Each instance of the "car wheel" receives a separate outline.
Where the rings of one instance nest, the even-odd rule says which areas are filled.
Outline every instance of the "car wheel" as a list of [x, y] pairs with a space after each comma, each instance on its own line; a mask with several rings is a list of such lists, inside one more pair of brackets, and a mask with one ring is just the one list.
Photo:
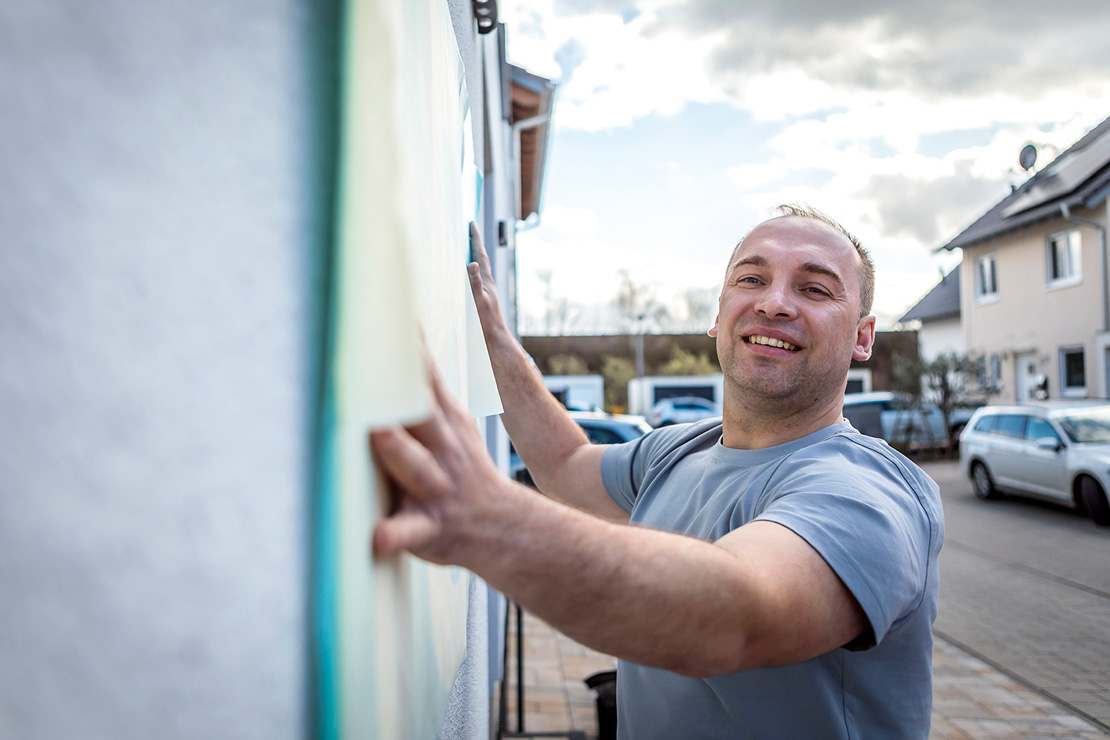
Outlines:
[[978, 498], [986, 500], [999, 498], [1002, 496], [995, 487], [992, 480], [989, 472], [984, 464], [980, 462], [974, 462], [971, 468], [971, 478], [975, 494]]
[[1080, 481], [1079, 485], [1082, 501], [1090, 517], [1098, 526], [1110, 526], [1110, 507], [1105, 492], [1096, 480], [1088, 476], [1084, 476]]

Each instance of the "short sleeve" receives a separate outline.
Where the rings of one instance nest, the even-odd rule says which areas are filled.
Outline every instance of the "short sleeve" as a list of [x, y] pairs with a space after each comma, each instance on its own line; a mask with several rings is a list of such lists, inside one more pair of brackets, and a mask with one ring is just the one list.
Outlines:
[[603, 484], [614, 503], [627, 513], [631, 513], [642, 485], [662, 459], [673, 454], [680, 454], [689, 445], [707, 438], [715, 438], [715, 431], [720, 429], [721, 420], [717, 418], [686, 424], [663, 427], [652, 431], [636, 440], [608, 447], [602, 457], [601, 470]]
[[884, 452], [848, 439], [837, 444], [841, 454], [823, 457], [795, 467], [778, 492], [757, 519], [776, 522], [800, 535], [822, 556], [855, 597], [871, 623], [874, 643], [854, 646], [865, 649], [881, 642], [887, 633], [913, 612], [925, 598], [931, 553], [937, 544], [940, 526], [928, 502], [936, 498], [936, 485], [924, 475], [914, 475], [909, 468]]
[[615, 504], [627, 513], [631, 513], [635, 501], [636, 485], [633, 480], [633, 462], [644, 438], [608, 447], [603, 454], [601, 465], [602, 480], [606, 490]]

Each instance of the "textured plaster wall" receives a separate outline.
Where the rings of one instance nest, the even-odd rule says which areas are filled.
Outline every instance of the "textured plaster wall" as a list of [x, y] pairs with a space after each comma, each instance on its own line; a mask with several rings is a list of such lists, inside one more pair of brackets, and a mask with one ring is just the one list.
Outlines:
[[[0, 535], [0, 738], [304, 738], [314, 734], [310, 611], [311, 525], [326, 250], [331, 241], [338, 2], [174, 0], [151, 4], [106, 0], [94, 4], [42, 0], [0, 5], [0, 170], [6, 180], [0, 213]], [[489, 625], [485, 584], [471, 585], [467, 659], [456, 681], [443, 738], [489, 737]], [[449, 0], [471, 91], [478, 159], [482, 165], [481, 61], [468, 1]]]
[[327, 71], [334, 7], [305, 0], [167, 0], [159, 3], [38, 1], [0, 4], [0, 169], [6, 181], [0, 211], [0, 564], [0, 738], [302, 738], [309, 733], [308, 565], [322, 268], [319, 262], [327, 232]]
[[[449, 706], [439, 736], [444, 740], [489, 740], [491, 727], [490, 706], [490, 667], [491, 635], [495, 630], [490, 629], [489, 590], [485, 583], [472, 577], [468, 596], [467, 653], [452, 689]], [[449, 7], [461, 58], [464, 64], [470, 107], [476, 166], [483, 172], [487, 166], [484, 137], [486, 103], [483, 82], [483, 45], [478, 34], [470, 0], [448, 0]], [[485, 176], [501, 183], [507, 173], [494, 171]], [[492, 205], [484, 202], [483, 209], [488, 212]]]

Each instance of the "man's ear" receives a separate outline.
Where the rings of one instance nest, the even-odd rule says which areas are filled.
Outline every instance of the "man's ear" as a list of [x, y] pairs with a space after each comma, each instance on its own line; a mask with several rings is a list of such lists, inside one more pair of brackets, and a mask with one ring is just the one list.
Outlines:
[[855, 343], [852, 354], [853, 359], [860, 361], [864, 361], [870, 358], [875, 338], [875, 326], [876, 320], [874, 316], [868, 316], [861, 319], [857, 327], [857, 334]]
[[717, 337], [718, 332], [718, 328], [719, 314], [717, 314], [714, 319], [713, 324], [709, 330], [707, 331], [707, 335], [711, 337]]

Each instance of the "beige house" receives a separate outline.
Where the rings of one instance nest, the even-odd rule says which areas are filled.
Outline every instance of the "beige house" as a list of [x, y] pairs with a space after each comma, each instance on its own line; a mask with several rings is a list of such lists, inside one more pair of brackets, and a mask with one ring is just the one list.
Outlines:
[[993, 402], [1016, 402], [1039, 398], [1110, 398], [1110, 314], [1105, 233], [1110, 217], [1110, 123], [1107, 119], [941, 248], [964, 250], [960, 271], [960, 313], [966, 352], [984, 358], [984, 382], [1000, 389]]

